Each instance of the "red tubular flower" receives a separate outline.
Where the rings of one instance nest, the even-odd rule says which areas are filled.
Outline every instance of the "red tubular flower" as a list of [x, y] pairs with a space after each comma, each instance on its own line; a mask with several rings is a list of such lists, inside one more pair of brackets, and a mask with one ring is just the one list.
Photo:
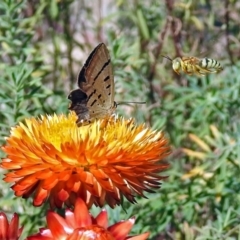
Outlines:
[[23, 230], [23, 227], [19, 228], [19, 218], [17, 214], [15, 212], [10, 222], [9, 224], [6, 214], [2, 212], [0, 212], [0, 240], [15, 240], [19, 239], [20, 236]]
[[39, 233], [34, 235], [27, 238], [29, 240], [69, 240], [122, 240], [126, 239], [133, 240], [142, 240], [147, 239], [150, 233], [146, 233], [134, 236], [127, 236], [133, 226], [136, 219], [132, 218], [128, 220], [119, 222], [113, 225], [108, 227], [108, 218], [106, 210], [102, 210], [96, 218], [95, 218], [89, 214], [88, 209], [86, 205], [82, 199], [78, 198], [76, 202], [74, 211], [68, 209], [65, 213], [65, 218], [63, 218], [53, 211], [49, 211], [47, 214], [47, 222], [48, 228], [42, 228]]
[[62, 115], [47, 116], [40, 119], [25, 119], [26, 124], [21, 123], [12, 129], [10, 135], [7, 139], [7, 143], [2, 149], [8, 155], [2, 162], [1, 166], [5, 169], [10, 170], [4, 179], [7, 183], [15, 183], [12, 187], [16, 196], [21, 196], [26, 198], [33, 194], [34, 206], [41, 206], [48, 198], [52, 207], [62, 207], [63, 202], [69, 206], [73, 206], [77, 197], [81, 197], [87, 204], [89, 208], [94, 204], [102, 207], [106, 201], [112, 208], [121, 202], [121, 195], [125, 196], [130, 202], [135, 202], [135, 195], [144, 196], [144, 191], [152, 192], [152, 188], [158, 188], [163, 177], [159, 176], [160, 172], [166, 169], [168, 165], [160, 161], [170, 152], [167, 141], [162, 132], [153, 131], [144, 125], [137, 125], [131, 120], [125, 120], [122, 118], [108, 118], [96, 121], [88, 126], [76, 127], [76, 114], [69, 114], [68, 116]]

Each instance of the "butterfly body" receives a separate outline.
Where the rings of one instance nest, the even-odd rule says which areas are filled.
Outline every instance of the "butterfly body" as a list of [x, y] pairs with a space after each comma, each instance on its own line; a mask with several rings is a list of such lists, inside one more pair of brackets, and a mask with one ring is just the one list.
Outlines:
[[82, 125], [90, 123], [94, 120], [110, 116], [114, 113], [117, 105], [114, 99], [114, 80], [112, 67], [110, 58], [109, 53], [104, 43], [100, 43], [91, 53], [80, 72], [78, 76], [78, 89], [73, 90], [68, 97], [71, 101], [69, 109], [75, 111], [78, 117], [77, 122], [78, 125]]

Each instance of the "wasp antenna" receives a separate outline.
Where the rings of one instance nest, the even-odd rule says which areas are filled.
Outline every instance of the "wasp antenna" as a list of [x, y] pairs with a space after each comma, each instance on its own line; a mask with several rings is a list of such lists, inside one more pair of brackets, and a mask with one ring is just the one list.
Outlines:
[[169, 57], [164, 55], [160, 55], [163, 57], [171, 61], [174, 61]]
[[146, 104], [146, 102], [117, 102], [116, 104], [118, 105], [131, 104]]

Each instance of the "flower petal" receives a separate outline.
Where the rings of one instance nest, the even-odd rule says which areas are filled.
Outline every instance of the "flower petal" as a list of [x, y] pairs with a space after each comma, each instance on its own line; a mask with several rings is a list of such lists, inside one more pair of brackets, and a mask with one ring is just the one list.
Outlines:
[[5, 214], [6, 213], [1, 212], [0, 215], [0, 239], [7, 239], [9, 226], [7, 218]]
[[119, 240], [125, 239], [132, 228], [135, 222], [135, 218], [133, 217], [126, 221], [119, 222], [109, 227], [108, 229], [112, 234], [114, 237], [114, 239]]

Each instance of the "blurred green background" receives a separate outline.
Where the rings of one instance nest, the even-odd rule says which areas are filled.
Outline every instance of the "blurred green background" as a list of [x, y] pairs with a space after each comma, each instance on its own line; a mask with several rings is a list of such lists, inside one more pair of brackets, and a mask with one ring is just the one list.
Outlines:
[[[94, 1], [78, 0], [73, 1], [67, 0], [0, 0], [0, 145], [4, 143], [12, 126], [27, 117], [56, 113], [68, 113], [68, 103], [67, 96], [70, 90], [77, 87], [76, 76], [93, 48], [100, 42], [104, 42], [109, 50], [114, 68], [115, 82], [115, 99], [127, 101], [147, 101], [146, 105], [119, 106], [116, 112], [127, 117], [134, 117], [138, 123], [145, 123], [155, 129], [164, 129], [172, 147], [172, 154], [169, 158], [170, 167], [167, 173], [168, 177], [163, 183], [161, 189], [154, 194], [146, 194], [147, 198], [138, 200], [138, 204], [132, 205], [124, 201], [125, 211], [120, 207], [110, 211], [110, 223], [133, 216], [137, 217], [136, 225], [131, 233], [151, 232], [150, 239], [190, 239], [240, 239], [240, 118], [240, 1], [235, 0], [187, 0], [178, 1], [130, 0], [98, 0]], [[13, 211], [21, 214], [21, 222], [25, 227], [22, 239], [45, 225], [45, 212], [48, 207], [38, 208], [31, 207], [31, 201], [15, 198], [9, 187], [1, 181], [0, 190], [0, 209], [12, 216]], [[173, 58], [180, 56], [208, 57], [218, 60], [225, 69], [220, 73], [199, 77], [174, 74], [170, 61], [163, 58], [162, 54]]]

